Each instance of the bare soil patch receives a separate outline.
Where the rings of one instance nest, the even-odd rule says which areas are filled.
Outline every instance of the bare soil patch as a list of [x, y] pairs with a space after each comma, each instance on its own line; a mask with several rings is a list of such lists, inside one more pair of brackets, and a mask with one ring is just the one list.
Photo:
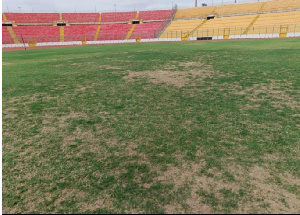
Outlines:
[[[296, 195], [289, 192], [278, 185], [267, 180], [273, 177], [266, 169], [261, 167], [255, 166], [250, 170], [251, 183], [253, 186], [253, 191], [254, 197], [262, 199], [265, 204], [270, 205], [267, 209], [267, 213], [299, 213], [299, 205], [300, 199]], [[286, 203], [284, 204], [281, 199], [284, 199]]]
[[271, 97], [271, 105], [278, 108], [282, 108], [285, 106], [287, 106], [293, 109], [299, 109], [300, 107], [300, 102], [295, 97], [288, 94], [286, 88], [287, 90], [288, 86], [273, 81], [269, 84], [255, 84], [251, 87], [248, 87], [244, 90], [236, 91], [237, 94], [242, 95], [246, 95], [247, 99], [253, 102], [259, 102], [264, 101], [269, 98], [270, 99]]
[[157, 84], [165, 83], [165, 84], [169, 85], [173, 85], [179, 87], [188, 86], [186, 85], [193, 86], [194, 86], [196, 81], [200, 81], [200, 83], [204, 79], [208, 77], [213, 77], [215, 73], [213, 70], [201, 69], [197, 70], [181, 71], [166, 71], [166, 70], [148, 71], [134, 72], [130, 71], [128, 75], [129, 76], [124, 77], [125, 80], [132, 81], [137, 78], [146, 78], [151, 82]]

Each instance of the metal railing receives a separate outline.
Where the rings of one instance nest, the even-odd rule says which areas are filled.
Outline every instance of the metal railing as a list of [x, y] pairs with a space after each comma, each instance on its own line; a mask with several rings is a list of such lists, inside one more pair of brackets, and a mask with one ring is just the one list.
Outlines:
[[163, 21], [161, 25], [157, 27], [155, 31], [154, 30], [155, 35], [154, 37], [156, 38], [160, 36], [160, 35], [165, 29], [173, 19], [178, 8], [176, 4], [172, 7], [172, 12], [168, 18]]
[[299, 33], [300, 31], [300, 24], [297, 24], [293, 25], [286, 25], [264, 26], [260, 26], [248, 28], [246, 27], [234, 27], [226, 28], [204, 29], [193, 32], [194, 31], [171, 31], [165, 32], [159, 37], [168, 39], [173, 38], [180, 38], [185, 37], [189, 34], [189, 37], [211, 37], [215, 36], [234, 35], [253, 35], [272, 34], [276, 34], [285, 33], [281, 31], [286, 30], [285, 34], [286, 33]]

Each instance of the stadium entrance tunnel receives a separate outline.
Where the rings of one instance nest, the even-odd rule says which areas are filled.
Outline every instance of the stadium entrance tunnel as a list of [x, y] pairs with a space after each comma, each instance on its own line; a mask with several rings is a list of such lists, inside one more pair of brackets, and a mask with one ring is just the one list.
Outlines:
[[210, 37], [197, 37], [197, 40], [212, 40], [214, 38]]
[[57, 22], [57, 26], [66, 26], [66, 22]]
[[132, 24], [140, 24], [140, 20], [132, 20]]
[[206, 19], [206, 20], [210, 20], [215, 18], [215, 15], [208, 15]]
[[14, 25], [11, 23], [2, 23], [2, 26], [11, 27]]

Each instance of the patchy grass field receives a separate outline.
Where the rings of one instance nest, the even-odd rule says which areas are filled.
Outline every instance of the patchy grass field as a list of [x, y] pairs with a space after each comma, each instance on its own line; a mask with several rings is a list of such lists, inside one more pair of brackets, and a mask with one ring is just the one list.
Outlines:
[[300, 39], [276, 40], [234, 41], [152, 44], [142, 44], [99, 46], [8, 52], [3, 52], [3, 180], [3, 213], [246, 213], [300, 213]]

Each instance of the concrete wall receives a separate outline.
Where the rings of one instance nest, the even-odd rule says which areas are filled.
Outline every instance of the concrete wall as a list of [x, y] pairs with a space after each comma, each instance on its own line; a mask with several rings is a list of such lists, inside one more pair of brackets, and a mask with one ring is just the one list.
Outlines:
[[[279, 34], [249, 34], [245, 35], [230, 35], [228, 40], [233, 39], [249, 39], [270, 38], [279, 38]], [[132, 39], [130, 40], [117, 40], [97, 41], [87, 41], [88, 46], [89, 45], [98, 44], [111, 44], [132, 43], [136, 43], [136, 40]], [[69, 45], [82, 45], [82, 41], [75, 41], [71, 42], [55, 42], [37, 43], [37, 46], [57, 46], [62, 45], [60, 46]], [[154, 42], [172, 42], [181, 41], [181, 39], [179, 38], [157, 38], [153, 39], [141, 39], [141, 43]], [[24, 44], [2, 44], [2, 48], [24, 47]], [[295, 37], [300, 37], [300, 32], [298, 33], [288, 33], [287, 36], [288, 38]], [[224, 39], [223, 36], [213, 36], [212, 40], [220, 40]], [[197, 37], [191, 37], [187, 40], [192, 41], [198, 40], [197, 39]], [[25, 43], [25, 47], [29, 47], [29, 45]]]

